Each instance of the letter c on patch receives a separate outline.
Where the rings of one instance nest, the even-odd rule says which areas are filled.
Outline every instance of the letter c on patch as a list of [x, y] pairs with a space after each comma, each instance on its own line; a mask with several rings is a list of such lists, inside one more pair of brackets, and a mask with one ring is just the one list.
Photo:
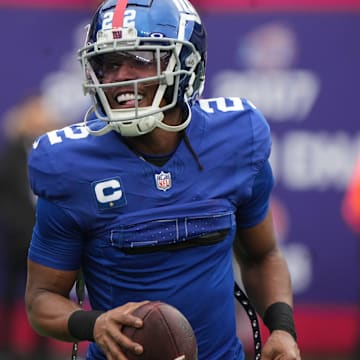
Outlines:
[[100, 210], [109, 210], [118, 207], [126, 206], [127, 203], [124, 189], [122, 183], [121, 179], [117, 177], [110, 179], [105, 179], [91, 183], [92, 191], [96, 200], [97, 205]]
[[99, 183], [96, 184], [94, 189], [95, 191], [96, 197], [99, 202], [103, 204], [105, 203], [114, 202], [122, 198], [122, 192], [119, 181], [115, 179], [114, 179]]

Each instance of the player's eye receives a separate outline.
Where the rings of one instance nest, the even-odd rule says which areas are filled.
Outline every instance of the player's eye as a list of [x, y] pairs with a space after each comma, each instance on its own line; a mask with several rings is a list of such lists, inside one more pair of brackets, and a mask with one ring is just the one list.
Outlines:
[[105, 63], [102, 67], [103, 74], [104, 73], [109, 73], [118, 71], [121, 66], [121, 64], [119, 63]]

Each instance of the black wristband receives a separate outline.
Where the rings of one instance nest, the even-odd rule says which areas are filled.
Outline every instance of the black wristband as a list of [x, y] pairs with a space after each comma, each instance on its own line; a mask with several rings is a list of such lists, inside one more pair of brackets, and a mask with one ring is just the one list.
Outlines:
[[102, 311], [91, 311], [77, 310], [71, 314], [68, 320], [68, 330], [71, 336], [81, 341], [84, 340], [90, 341], [94, 341], [93, 331], [96, 319], [104, 312]]
[[277, 330], [283, 330], [291, 334], [296, 342], [297, 336], [294, 322], [293, 311], [289, 304], [282, 302], [276, 302], [269, 306], [265, 312], [263, 320], [265, 325], [269, 328], [270, 332]]

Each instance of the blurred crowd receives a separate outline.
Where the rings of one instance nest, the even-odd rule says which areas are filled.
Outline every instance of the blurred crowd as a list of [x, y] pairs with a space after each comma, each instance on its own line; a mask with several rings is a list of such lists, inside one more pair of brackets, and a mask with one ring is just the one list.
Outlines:
[[62, 127], [63, 123], [49, 107], [40, 94], [31, 94], [7, 112], [1, 122], [4, 138], [0, 154], [0, 232], [2, 288], [0, 293], [1, 297], [1, 322], [7, 326], [0, 326], [0, 360], [26, 359], [30, 360], [48, 360], [55, 359], [52, 346], [47, 339], [37, 335], [28, 326], [24, 309], [23, 299], [26, 277], [26, 261], [28, 244], [30, 240], [34, 221], [34, 207], [35, 199], [29, 188], [27, 174], [27, 154], [34, 140], [41, 134], [55, 128]]

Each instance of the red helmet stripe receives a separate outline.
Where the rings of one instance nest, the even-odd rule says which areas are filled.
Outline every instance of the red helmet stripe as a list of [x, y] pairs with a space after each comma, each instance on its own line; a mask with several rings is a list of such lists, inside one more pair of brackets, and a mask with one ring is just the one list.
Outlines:
[[112, 27], [115, 28], [121, 27], [123, 26], [123, 22], [125, 10], [127, 6], [128, 2], [128, 0], [118, 0], [117, 4], [115, 8], [112, 24]]

